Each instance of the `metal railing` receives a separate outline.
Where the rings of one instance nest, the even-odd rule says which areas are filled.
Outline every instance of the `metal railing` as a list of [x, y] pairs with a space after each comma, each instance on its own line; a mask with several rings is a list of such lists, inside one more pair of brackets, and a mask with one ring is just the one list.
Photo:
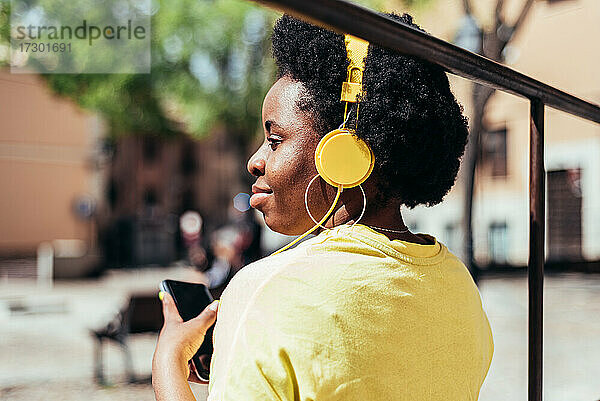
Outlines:
[[349, 33], [379, 45], [407, 55], [415, 56], [441, 66], [451, 73], [493, 88], [527, 98], [530, 102], [530, 180], [529, 187], [530, 209], [530, 237], [528, 271], [529, 295], [528, 400], [533, 401], [542, 401], [542, 323], [545, 219], [544, 115], [545, 105], [600, 124], [600, 107], [559, 90], [491, 60], [463, 49], [361, 6], [342, 0], [255, 0], [258, 2], [340, 33]]

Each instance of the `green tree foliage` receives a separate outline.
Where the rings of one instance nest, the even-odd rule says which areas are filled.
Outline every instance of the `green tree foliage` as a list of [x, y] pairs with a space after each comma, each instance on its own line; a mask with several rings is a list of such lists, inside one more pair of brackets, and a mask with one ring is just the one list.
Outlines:
[[199, 137], [209, 132], [218, 123], [223, 124], [227, 130], [243, 138], [256, 131], [259, 120], [260, 100], [273, 76], [273, 68], [266, 51], [269, 28], [275, 15], [250, 3], [233, 0], [208, 1], [204, 0], [184, 0], [173, 2], [162, 1], [153, 3], [151, 51], [152, 61], [150, 74], [82, 74], [74, 75], [50, 74], [45, 76], [52, 89], [61, 95], [70, 97], [85, 108], [99, 112], [108, 120], [112, 135], [135, 133], [167, 135], [182, 132]]
[[[227, 130], [243, 146], [259, 130], [261, 101], [274, 78], [274, 69], [269, 50], [269, 35], [277, 13], [250, 1], [236, 0], [181, 0], [174, 2], [163, 0], [152, 0], [151, 35], [151, 74], [43, 74], [53, 92], [72, 99], [82, 107], [101, 114], [107, 121], [112, 137], [129, 134], [171, 135], [185, 133], [197, 137], [207, 134], [217, 125]], [[9, 32], [8, 24], [9, 2], [5, 0], [0, 4], [0, 45], [7, 44]], [[49, 11], [60, 10], [61, 0], [27, 0], [31, 7], [37, 6]], [[384, 2], [380, 0], [362, 0], [363, 4], [373, 8], [381, 8]]]
[[[59, 95], [71, 98], [82, 107], [101, 114], [108, 123], [111, 136], [130, 134], [170, 135], [184, 133], [199, 137], [208, 133], [218, 124], [241, 139], [250, 138], [260, 125], [260, 104], [274, 76], [274, 67], [268, 51], [270, 29], [277, 13], [247, 1], [235, 0], [182, 0], [175, 2], [153, 0], [151, 23], [151, 74], [43, 74], [51, 89]], [[9, 23], [10, 3], [3, 0], [0, 4], [0, 53], [4, 52], [6, 57], [0, 57], [0, 65], [8, 65]], [[54, 11], [60, 7], [60, 0], [29, 1], [31, 7], [40, 7], [45, 10]], [[40, 72], [44, 72], [44, 65], [38, 65]]]
[[8, 46], [10, 30], [9, 20], [10, 12], [10, 3], [6, 0], [0, 0], [0, 67], [8, 64]]

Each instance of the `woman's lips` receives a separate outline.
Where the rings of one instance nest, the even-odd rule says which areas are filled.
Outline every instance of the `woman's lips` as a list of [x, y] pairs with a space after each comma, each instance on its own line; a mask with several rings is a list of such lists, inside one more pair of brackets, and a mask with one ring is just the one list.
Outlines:
[[249, 202], [251, 207], [256, 208], [268, 198], [268, 196], [272, 194], [272, 190], [269, 188], [259, 186], [255, 184], [252, 187], [253, 194], [250, 198]]
[[266, 200], [271, 194], [269, 193], [254, 193], [250, 198], [249, 202], [251, 207], [256, 208]]

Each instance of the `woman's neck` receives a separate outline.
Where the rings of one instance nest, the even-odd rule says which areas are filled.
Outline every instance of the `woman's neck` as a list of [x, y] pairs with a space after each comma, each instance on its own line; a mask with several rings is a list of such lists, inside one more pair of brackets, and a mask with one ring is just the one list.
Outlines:
[[[385, 235], [391, 240], [400, 240], [420, 244], [429, 244], [425, 239], [410, 232], [404, 222], [401, 213], [401, 203], [392, 201], [382, 207], [367, 207], [363, 216], [358, 223], [371, 227], [372, 229]], [[340, 204], [323, 226], [330, 228], [345, 224], [353, 224], [360, 215], [362, 211], [362, 198], [360, 208], [355, 207], [354, 202], [345, 202]]]

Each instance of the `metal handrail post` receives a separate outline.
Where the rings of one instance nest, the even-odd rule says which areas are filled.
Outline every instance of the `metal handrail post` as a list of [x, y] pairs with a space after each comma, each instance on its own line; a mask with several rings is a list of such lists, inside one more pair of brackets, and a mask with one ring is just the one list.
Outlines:
[[545, 228], [545, 178], [544, 155], [544, 103], [537, 99], [532, 99], [530, 105], [530, 163], [529, 174], [530, 218], [528, 276], [529, 299], [528, 364], [528, 401], [542, 401], [543, 321], [543, 300]]

